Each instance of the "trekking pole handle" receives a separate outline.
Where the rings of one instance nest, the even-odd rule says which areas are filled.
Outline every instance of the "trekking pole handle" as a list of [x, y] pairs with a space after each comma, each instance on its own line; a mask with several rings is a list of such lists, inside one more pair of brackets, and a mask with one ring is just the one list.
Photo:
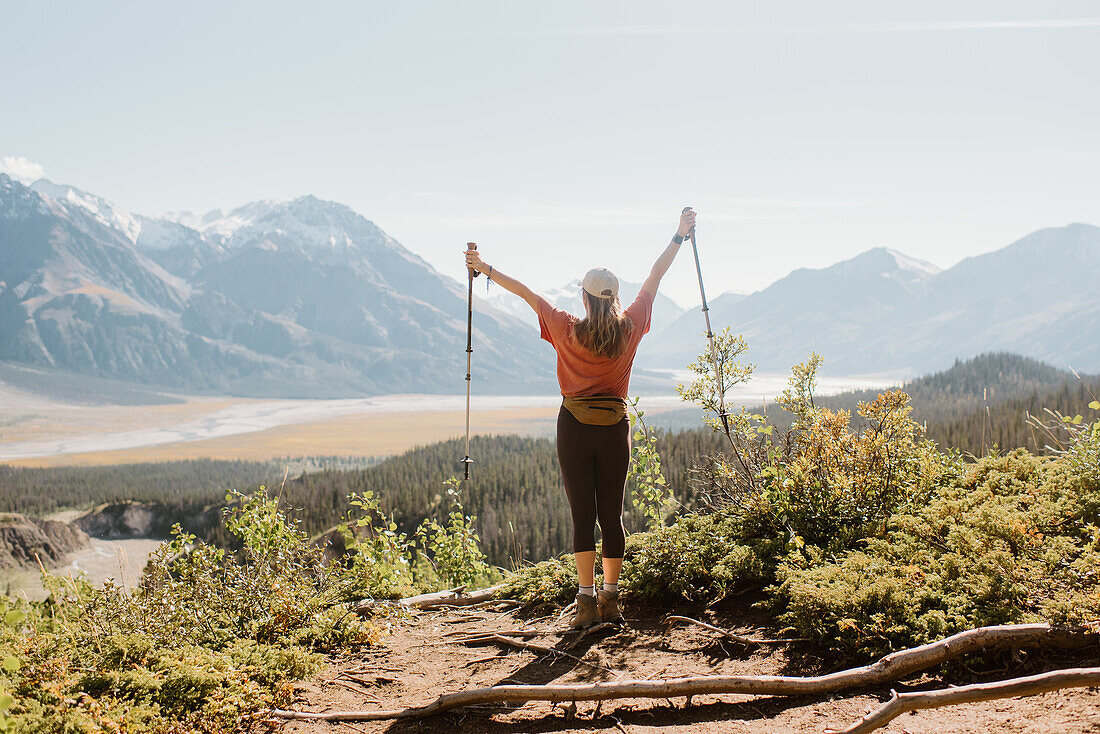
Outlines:
[[[481, 273], [473, 268], [469, 268], [470, 278], [476, 278]], [[477, 250], [477, 245], [473, 242], [467, 242], [468, 249]]]

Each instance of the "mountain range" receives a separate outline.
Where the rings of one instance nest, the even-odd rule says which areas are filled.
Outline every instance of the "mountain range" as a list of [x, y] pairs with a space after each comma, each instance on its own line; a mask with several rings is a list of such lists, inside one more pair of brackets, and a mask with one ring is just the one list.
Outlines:
[[[77, 188], [41, 180], [27, 186], [0, 173], [0, 363], [149, 385], [174, 391], [259, 396], [331, 397], [401, 392], [460, 393], [464, 390], [466, 284], [439, 272], [364, 217], [344, 205], [307, 196], [287, 201], [257, 201], [232, 210], [145, 217]], [[722, 293], [710, 302], [712, 324], [744, 334], [760, 370], [781, 373], [814, 349], [824, 356], [829, 375], [929, 372], [986, 351], [1009, 351], [1087, 371], [1100, 371], [1100, 227], [1074, 224], [1037, 231], [998, 251], [967, 259], [946, 270], [881, 247], [821, 270], [799, 269], [755, 294]], [[539, 340], [534, 316], [520, 300], [498, 289], [487, 299], [475, 296], [474, 389], [489, 393], [555, 391], [553, 349]], [[652, 329], [639, 352], [636, 389], [658, 386], [645, 369], [681, 369], [705, 347], [702, 315], [659, 295]], [[559, 307], [580, 313], [579, 286], [574, 282], [544, 294]], [[622, 282], [624, 304], [637, 292], [638, 284]], [[721, 291], [720, 272], [707, 289]]]
[[[918, 374], [940, 370], [955, 361], [988, 352], [1010, 352], [1092, 373], [1100, 369], [1100, 227], [1073, 223], [1065, 227], [1041, 229], [997, 251], [965, 259], [946, 270], [886, 248], [876, 248], [824, 269], [798, 269], [762, 290], [746, 295], [722, 294], [709, 305], [713, 329], [728, 327], [747, 338], [750, 358], [764, 372], [782, 372], [814, 350], [823, 356], [829, 374], [855, 375], [875, 373]], [[680, 368], [705, 347], [702, 318], [693, 311], [684, 313], [655, 337], [663, 346], [639, 356], [641, 366]]]
[[[466, 293], [462, 285], [432, 268], [368, 220], [342, 205], [306, 196], [290, 201], [265, 201], [198, 217], [178, 215], [156, 219], [133, 215], [97, 196], [42, 180], [27, 186], [0, 174], [0, 360], [188, 391], [264, 396], [328, 397], [396, 392], [455, 393], [464, 390]], [[552, 350], [513, 317], [480, 304], [475, 318], [476, 376], [485, 391], [544, 391], [554, 389]]]

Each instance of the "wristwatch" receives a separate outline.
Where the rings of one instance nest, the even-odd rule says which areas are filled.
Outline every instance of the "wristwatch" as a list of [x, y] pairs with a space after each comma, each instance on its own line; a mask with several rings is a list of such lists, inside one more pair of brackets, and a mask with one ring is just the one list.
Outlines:
[[685, 239], [686, 238], [682, 236], [677, 233], [673, 236], [672, 240], [678, 245], [683, 243]]

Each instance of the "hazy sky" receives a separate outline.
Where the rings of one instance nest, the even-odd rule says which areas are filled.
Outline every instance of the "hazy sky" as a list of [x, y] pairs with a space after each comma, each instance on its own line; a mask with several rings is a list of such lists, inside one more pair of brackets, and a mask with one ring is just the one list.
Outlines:
[[[487, 261], [539, 288], [555, 287], [597, 264], [639, 281], [670, 236], [684, 204], [699, 209], [699, 243], [709, 293], [756, 290], [797, 267], [821, 267], [882, 244], [947, 267], [965, 256], [997, 249], [1035, 229], [1081, 221], [1100, 224], [1100, 2], [661, 2], [336, 2], [42, 3], [1, 1], [0, 156], [26, 157], [56, 181], [75, 184], [141, 213], [233, 207], [251, 200], [312, 194], [351, 205], [440, 269], [462, 279], [461, 243], [478, 240]], [[686, 305], [697, 300], [694, 268], [687, 249], [670, 273], [665, 291]]]

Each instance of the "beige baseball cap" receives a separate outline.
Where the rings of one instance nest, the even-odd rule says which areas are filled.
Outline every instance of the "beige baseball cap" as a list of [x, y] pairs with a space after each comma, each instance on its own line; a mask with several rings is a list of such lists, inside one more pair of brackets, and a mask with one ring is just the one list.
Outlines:
[[581, 287], [592, 296], [609, 300], [617, 296], [619, 287], [618, 278], [610, 271], [604, 268], [594, 268], [587, 272], [581, 283]]

